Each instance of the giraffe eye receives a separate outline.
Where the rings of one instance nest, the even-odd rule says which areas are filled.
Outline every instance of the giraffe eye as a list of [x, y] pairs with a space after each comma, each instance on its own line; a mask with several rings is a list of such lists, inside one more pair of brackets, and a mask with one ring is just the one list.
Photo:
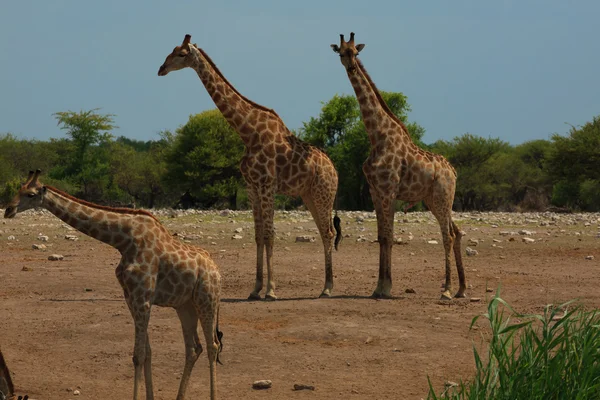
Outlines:
[[179, 53], [178, 55], [179, 57], [183, 57], [187, 56], [187, 53]]
[[36, 194], [34, 193], [29, 193], [27, 196], [30, 198], [32, 198], [36, 196]]

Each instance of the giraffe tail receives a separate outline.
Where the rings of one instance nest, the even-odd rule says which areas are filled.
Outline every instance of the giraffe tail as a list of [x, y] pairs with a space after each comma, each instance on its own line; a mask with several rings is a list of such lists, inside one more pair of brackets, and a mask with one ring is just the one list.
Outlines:
[[223, 348], [222, 338], [223, 336], [223, 332], [219, 330], [219, 311], [217, 311], [217, 320], [215, 328], [216, 340], [217, 338], [218, 346], [217, 357], [216, 362], [222, 365], [224, 365], [223, 364], [220, 360], [219, 356]]
[[341, 220], [338, 216], [336, 210], [333, 220], [333, 224], [336, 231], [336, 235], [334, 245], [336, 251], [338, 250], [338, 246], [340, 242], [341, 242], [343, 238], [341, 230]]

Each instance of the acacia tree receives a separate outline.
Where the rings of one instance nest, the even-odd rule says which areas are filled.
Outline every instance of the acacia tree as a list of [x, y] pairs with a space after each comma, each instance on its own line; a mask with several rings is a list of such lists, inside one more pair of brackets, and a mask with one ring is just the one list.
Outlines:
[[[345, 209], [373, 209], [367, 182], [362, 171], [362, 165], [368, 156], [370, 149], [370, 143], [361, 116], [358, 102], [355, 96], [349, 95], [336, 95], [324, 104], [318, 117], [310, 119], [299, 131], [299, 137], [308, 142], [324, 150], [331, 158], [339, 173], [338, 206]], [[422, 136], [426, 130], [415, 122], [407, 123], [407, 113], [410, 109], [407, 99], [402, 93], [390, 92], [381, 92], [383, 98], [390, 108], [392, 112], [404, 122], [413, 141], [419, 146], [424, 147]]]
[[113, 136], [109, 132], [116, 128], [113, 114], [98, 114], [99, 109], [75, 112], [71, 111], [58, 112], [54, 114], [61, 129], [65, 130], [68, 137], [67, 150], [62, 165], [57, 166], [53, 172], [54, 176], [61, 179], [67, 179], [80, 186], [80, 195], [88, 200], [110, 184], [109, 167], [108, 163], [109, 149], [107, 145]]

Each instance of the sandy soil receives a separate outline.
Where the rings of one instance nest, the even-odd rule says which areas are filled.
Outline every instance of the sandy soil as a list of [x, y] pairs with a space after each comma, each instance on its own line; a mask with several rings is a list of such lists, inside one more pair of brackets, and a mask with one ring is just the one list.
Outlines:
[[[224, 280], [221, 314], [224, 347], [218, 372], [219, 399], [419, 399], [428, 397], [428, 376], [438, 391], [447, 380], [469, 379], [474, 370], [472, 345], [480, 346], [483, 328], [469, 331], [470, 319], [486, 310], [487, 289], [502, 287], [502, 296], [521, 312], [542, 312], [545, 305], [579, 298], [586, 307], [600, 307], [600, 253], [597, 215], [573, 217], [512, 214], [456, 214], [457, 221], [464, 231], [463, 250], [469, 246], [479, 251], [479, 255], [464, 258], [469, 285], [468, 296], [481, 298], [480, 302], [461, 301], [438, 302], [443, 274], [443, 249], [437, 224], [427, 213], [397, 214], [396, 234], [409, 244], [395, 245], [393, 259], [394, 299], [377, 301], [368, 298], [376, 285], [378, 258], [375, 221], [372, 214], [342, 214], [343, 228], [347, 236], [334, 256], [334, 298], [318, 299], [324, 280], [323, 249], [312, 221], [306, 213], [277, 214], [275, 261], [278, 302], [250, 302], [246, 300], [254, 284], [255, 252], [252, 223], [249, 212], [226, 216], [214, 213], [160, 217], [172, 233], [201, 235], [191, 242], [209, 250], [220, 266]], [[130, 398], [133, 385], [133, 324], [114, 273], [119, 257], [117, 250], [69, 229], [59, 220], [46, 212], [23, 214], [0, 223], [0, 343], [19, 393], [39, 399], [99, 399]], [[183, 343], [179, 321], [174, 310], [153, 307], [150, 326], [155, 394], [156, 399], [175, 399], [184, 360]], [[187, 398], [208, 398], [208, 364], [204, 353], [196, 364]], [[522, 229], [534, 230], [535, 243], [525, 244], [521, 235], [501, 236], [500, 231], [517, 232]], [[273, 383], [271, 390], [252, 390], [252, 382], [269, 378]], [[317, 235], [316, 243], [295, 243], [296, 235]], [[315, 391], [293, 391], [294, 384], [315, 385]], [[64, 254], [64, 261], [48, 261], [48, 254]], [[242, 227], [242, 240], [231, 239], [235, 228]], [[33, 250], [32, 244], [47, 244], [47, 250]], [[79, 241], [65, 240], [65, 234], [77, 234]], [[38, 241], [38, 234], [48, 235], [48, 242]], [[468, 244], [468, 239], [479, 239], [479, 245]], [[427, 244], [430, 239], [438, 240], [439, 244]], [[539, 226], [543, 219], [552, 225]], [[404, 293], [409, 287], [417, 293]]]

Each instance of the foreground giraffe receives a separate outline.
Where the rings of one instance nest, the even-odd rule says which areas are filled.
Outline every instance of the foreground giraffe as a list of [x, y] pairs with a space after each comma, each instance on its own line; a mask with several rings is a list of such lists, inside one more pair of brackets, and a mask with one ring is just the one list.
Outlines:
[[14, 386], [7, 366], [3, 355], [0, 349], [0, 400], [2, 400], [14, 398]]
[[197, 330], [199, 320], [205, 337], [210, 368], [210, 385], [211, 399], [216, 399], [216, 366], [222, 346], [218, 322], [221, 280], [218, 268], [205, 250], [182, 243], [172, 237], [154, 216], [147, 211], [99, 206], [76, 198], [55, 188], [41, 184], [39, 180], [40, 170], [30, 172], [28, 179], [5, 211], [5, 218], [12, 218], [19, 212], [32, 208], [43, 207], [79, 231], [114, 247], [121, 253], [122, 257], [115, 271], [118, 280], [124, 292], [124, 296], [135, 323], [135, 339], [133, 361], [135, 370], [133, 398], [137, 400], [144, 373], [147, 400], [153, 399], [151, 364], [151, 350], [148, 338], [148, 325], [152, 305], [175, 308], [182, 325], [186, 354], [186, 358], [177, 398], [183, 400], [192, 369], [202, 350]]
[[376, 212], [380, 249], [379, 272], [378, 284], [373, 294], [375, 298], [391, 298], [392, 281], [391, 276], [391, 258], [393, 242], [393, 230], [395, 203], [397, 199], [413, 204], [422, 200], [439, 222], [443, 239], [445, 254], [445, 283], [442, 299], [451, 299], [451, 268], [450, 253], [453, 248], [457, 266], [459, 281], [459, 289], [455, 297], [465, 297], [466, 284], [460, 249], [461, 233], [451, 216], [456, 183], [456, 171], [444, 157], [421, 149], [413, 143], [406, 128], [400, 119], [391, 112], [363, 65], [357, 57], [365, 44], [355, 45], [353, 32], [348, 43], [340, 34], [340, 45], [332, 44], [332, 48], [339, 56], [356, 94], [365, 126], [371, 145], [371, 151], [363, 166]]
[[240, 94], [227, 80], [205, 52], [190, 42], [191, 36], [186, 34], [183, 42], [169, 54], [158, 72], [159, 77], [187, 67], [195, 70], [214, 102], [228, 122], [239, 134], [245, 145], [245, 151], [240, 168], [248, 187], [248, 194], [252, 204], [257, 248], [256, 284], [248, 299], [259, 299], [263, 284], [263, 256], [266, 251], [267, 275], [267, 286], [265, 299], [276, 300], [272, 259], [274, 239], [274, 195], [279, 194], [300, 196], [313, 217], [321, 236], [325, 254], [325, 284], [321, 296], [330, 296], [333, 287], [332, 254], [334, 227], [337, 233], [335, 239], [336, 250], [341, 237], [340, 221], [337, 215], [332, 221], [331, 216], [338, 183], [337, 173], [330, 159], [320, 150], [303, 142], [290, 132], [276, 112], [253, 102]]

